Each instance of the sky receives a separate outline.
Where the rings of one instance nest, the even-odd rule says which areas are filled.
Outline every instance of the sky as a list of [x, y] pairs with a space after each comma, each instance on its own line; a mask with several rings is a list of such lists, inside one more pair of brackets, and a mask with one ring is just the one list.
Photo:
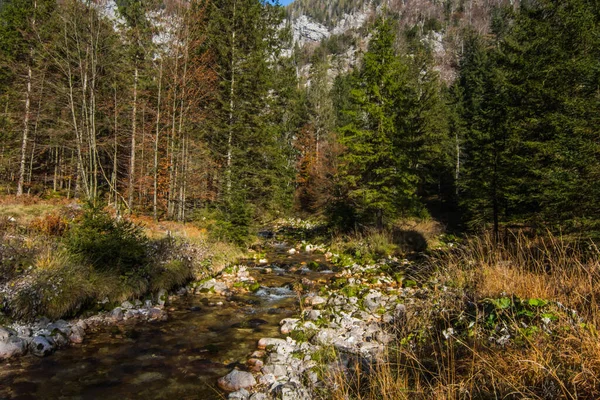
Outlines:
[[290, 4], [290, 3], [294, 1], [292, 0], [280, 0], [280, 3], [285, 6]]

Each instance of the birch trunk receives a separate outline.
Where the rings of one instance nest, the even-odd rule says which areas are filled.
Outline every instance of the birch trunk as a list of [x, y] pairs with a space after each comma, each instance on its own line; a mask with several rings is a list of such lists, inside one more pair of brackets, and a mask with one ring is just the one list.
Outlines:
[[[18, 182], [16, 196], [23, 196], [23, 190], [25, 174], [28, 138], [29, 132], [30, 108], [31, 88], [32, 74], [31, 60], [28, 68], [27, 87], [25, 105], [24, 127], [23, 132], [21, 148], [21, 155]], [[33, 53], [33, 50], [30, 51]]]
[[136, 67], [134, 73], [133, 101], [132, 122], [131, 150], [130, 160], [129, 183], [128, 193], [129, 197], [129, 208], [133, 210], [134, 183], [135, 173], [135, 161], [136, 139], [136, 126], [137, 104], [137, 94], [138, 76], [139, 72], [137, 66]]
[[157, 106], [156, 129], [155, 139], [154, 146], [154, 162], [153, 197], [153, 212], [154, 218], [157, 222], [158, 220], [158, 155], [160, 132], [161, 103], [162, 83], [163, 63], [162, 58], [160, 64], [159, 76], [158, 93]]

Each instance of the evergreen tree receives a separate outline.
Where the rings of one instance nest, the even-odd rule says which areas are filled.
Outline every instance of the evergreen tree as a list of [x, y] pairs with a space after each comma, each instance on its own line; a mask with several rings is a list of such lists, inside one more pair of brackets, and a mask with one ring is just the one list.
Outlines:
[[341, 142], [345, 147], [341, 162], [341, 184], [344, 200], [348, 202], [357, 220], [362, 223], [375, 224], [380, 227], [390, 218], [396, 215], [401, 210], [411, 206], [416, 195], [416, 187], [417, 177], [411, 173], [407, 154], [396, 150], [394, 146], [398, 139], [398, 105], [406, 95], [407, 77], [407, 69], [399, 60], [395, 53], [395, 36], [389, 23], [380, 20], [376, 25], [369, 47], [360, 69], [353, 78], [351, 95], [352, 105], [347, 114], [351, 122], [340, 130]]
[[283, 8], [277, 4], [255, 0], [220, 0], [211, 3], [208, 15], [208, 31], [207, 50], [213, 54], [220, 82], [217, 99], [213, 106], [209, 140], [216, 157], [221, 160], [223, 167], [220, 202], [226, 215], [231, 215], [233, 208], [240, 207], [248, 212], [263, 212], [274, 207], [274, 198], [281, 198], [276, 188], [286, 186], [282, 179], [291, 177], [281, 169], [289, 170], [285, 165], [286, 155], [281, 146], [282, 133], [275, 114], [282, 112], [281, 105], [285, 106], [286, 88], [276, 76], [281, 73], [290, 74], [280, 62], [285, 31], [280, 28], [283, 17]]
[[501, 205], [506, 203], [504, 183], [507, 177], [507, 147], [505, 122], [506, 109], [503, 103], [501, 84], [499, 82], [501, 74], [494, 61], [496, 56], [486, 46], [486, 42], [474, 32], [469, 32], [466, 36], [459, 72], [459, 76], [455, 85], [456, 106], [462, 123], [454, 128], [460, 130], [454, 133], [462, 138], [460, 179], [457, 183], [459, 187], [459, 196], [468, 222], [474, 227], [483, 225], [492, 221], [497, 235], [500, 219]]
[[512, 218], [537, 224], [561, 225], [563, 229], [598, 229], [600, 182], [600, 117], [597, 112], [600, 105], [598, 90], [600, 86], [600, 6], [596, 0], [571, 0], [563, 2], [542, 0], [535, 2], [524, 2], [512, 29], [507, 35], [501, 46], [501, 66], [507, 77], [508, 118], [513, 134], [510, 188], [508, 210]]

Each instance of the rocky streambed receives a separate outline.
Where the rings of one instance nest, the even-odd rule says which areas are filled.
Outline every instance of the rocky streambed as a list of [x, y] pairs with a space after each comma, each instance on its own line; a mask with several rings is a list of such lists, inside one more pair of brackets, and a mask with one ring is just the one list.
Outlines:
[[[0, 365], [0, 398], [157, 398], [310, 399], [325, 395], [330, 374], [345, 374], [358, 368], [367, 369], [382, 355], [386, 344], [391, 341], [393, 327], [404, 315], [403, 299], [414, 289], [404, 288], [381, 269], [384, 264], [333, 268], [319, 249], [278, 245], [257, 262], [249, 262], [227, 269], [218, 277], [191, 285], [176, 296], [170, 296], [168, 304], [124, 304], [106, 315], [78, 321], [38, 321], [36, 326], [0, 330], [0, 341], [30, 350], [27, 356], [2, 361]], [[35, 351], [41, 341], [43, 337], [50, 347], [47, 352]], [[43, 357], [59, 346], [65, 347], [49, 357]]]

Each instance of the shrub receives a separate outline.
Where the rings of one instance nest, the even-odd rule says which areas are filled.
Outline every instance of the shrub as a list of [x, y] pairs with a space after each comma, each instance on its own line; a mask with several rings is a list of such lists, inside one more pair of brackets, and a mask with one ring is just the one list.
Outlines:
[[148, 262], [148, 241], [141, 228], [131, 222], [124, 219], [115, 219], [98, 207], [89, 207], [84, 214], [79, 222], [71, 227], [65, 241], [65, 246], [77, 261], [92, 265], [97, 271], [111, 271], [127, 276], [141, 273]]
[[50, 213], [42, 217], [37, 218], [32, 221], [29, 225], [29, 229], [34, 232], [42, 234], [46, 236], [63, 236], [66, 232], [68, 227], [68, 223], [66, 219], [59, 215], [54, 213]]

